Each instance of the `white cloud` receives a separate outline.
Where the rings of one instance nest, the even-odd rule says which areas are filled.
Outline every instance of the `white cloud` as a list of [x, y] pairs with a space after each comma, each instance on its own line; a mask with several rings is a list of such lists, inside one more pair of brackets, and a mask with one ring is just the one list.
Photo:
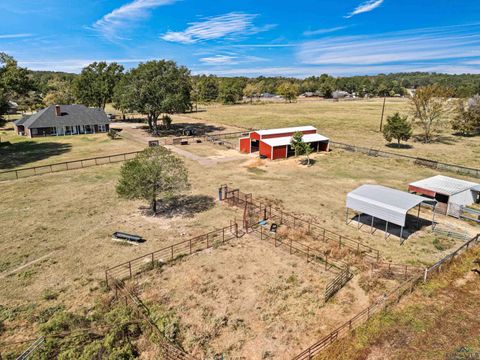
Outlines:
[[33, 34], [25, 33], [20, 33], [18, 34], [0, 34], [0, 39], [12, 39], [21, 38], [25, 38], [33, 36]]
[[236, 12], [232, 12], [223, 15], [206, 18], [202, 21], [190, 23], [188, 27], [183, 31], [176, 32], [170, 31], [160, 37], [166, 41], [188, 44], [206, 40], [213, 40], [222, 38], [249, 35], [272, 29], [273, 25], [268, 25], [261, 27], [256, 27], [253, 22], [257, 15]]
[[369, 12], [375, 9], [381, 5], [384, 1], [385, 0], [369, 0], [361, 4], [350, 13], [349, 15], [345, 16], [345, 18], [350, 18], [356, 15], [363, 13]]
[[57, 71], [74, 72], [78, 73], [85, 67], [90, 64], [94, 62], [104, 61], [108, 63], [115, 62], [121, 64], [123, 64], [127, 67], [151, 60], [153, 60], [156, 58], [129, 58], [107, 59], [95, 59], [92, 58], [88, 59], [75, 59], [53, 60], [46, 59], [44, 60], [22, 60], [18, 61], [18, 64], [23, 67], [26, 67], [31, 70], [46, 70]]
[[123, 30], [130, 25], [137, 22], [142, 19], [148, 18], [152, 9], [171, 4], [176, 2], [178, 0], [135, 0], [111, 11], [93, 24], [92, 28], [98, 31], [107, 38], [111, 39], [120, 38], [118, 34], [119, 30]]
[[200, 58], [199, 60], [203, 63], [209, 64], [212, 65], [231, 65], [236, 64], [235, 58], [234, 56], [222, 55], [215, 55], [215, 56]]
[[305, 31], [303, 34], [306, 36], [310, 36], [319, 35], [336, 32], [344, 29], [348, 27], [349, 26], [339, 26], [337, 27], [329, 28], [313, 30]]
[[232, 53], [228, 55], [220, 54], [211, 56], [207, 56], [199, 59], [200, 62], [209, 65], [213, 65], [217, 66], [222, 65], [233, 65], [249, 63], [249, 64], [259, 62], [267, 61], [268, 59], [261, 57], [256, 56], [246, 55]]
[[461, 26], [424, 29], [414, 29], [406, 31], [386, 33], [377, 35], [342, 37], [335, 37], [321, 40], [304, 42], [298, 49], [297, 56], [301, 63], [312, 65], [369, 65], [408, 62], [414, 63], [439, 61], [456, 58], [458, 63], [463, 59], [480, 57], [480, 26], [475, 24]]

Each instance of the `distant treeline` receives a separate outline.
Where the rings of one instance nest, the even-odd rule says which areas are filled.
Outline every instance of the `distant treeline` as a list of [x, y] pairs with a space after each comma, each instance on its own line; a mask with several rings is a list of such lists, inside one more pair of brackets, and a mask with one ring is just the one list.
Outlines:
[[[331, 97], [333, 92], [337, 90], [355, 94], [360, 97], [369, 96], [384, 96], [407, 95], [407, 89], [415, 89], [422, 86], [438, 84], [450, 89], [454, 97], [466, 98], [480, 93], [480, 74], [469, 74], [455, 75], [435, 73], [414, 72], [410, 73], [402, 73], [382, 74], [370, 76], [333, 77], [326, 74], [319, 76], [314, 76], [303, 79], [284, 77], [265, 77], [261, 76], [256, 78], [240, 77], [222, 77], [201, 75], [192, 77], [194, 88], [198, 90], [198, 101], [217, 101], [222, 92], [229, 91], [225, 88], [230, 87], [231, 97], [241, 97], [248, 84], [252, 85], [254, 96], [265, 93], [278, 94], [280, 86], [286, 82], [295, 85], [299, 95], [308, 92], [321, 96]], [[30, 71], [36, 88], [43, 94], [47, 94], [51, 89], [52, 82], [63, 82], [70, 83], [79, 75], [62, 72], [37, 71]]]

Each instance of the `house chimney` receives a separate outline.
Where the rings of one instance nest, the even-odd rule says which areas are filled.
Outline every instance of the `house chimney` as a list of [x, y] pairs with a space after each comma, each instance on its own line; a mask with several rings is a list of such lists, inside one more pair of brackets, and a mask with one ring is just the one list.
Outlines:
[[56, 116], [61, 116], [61, 110], [60, 105], [55, 105], [55, 112]]

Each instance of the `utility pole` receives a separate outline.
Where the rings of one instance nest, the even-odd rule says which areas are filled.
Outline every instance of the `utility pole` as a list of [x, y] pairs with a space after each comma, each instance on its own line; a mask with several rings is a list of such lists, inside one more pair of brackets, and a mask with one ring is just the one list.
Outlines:
[[386, 97], [384, 94], [384, 96], [382, 110], [381, 116], [380, 129], [379, 131], [381, 132], [383, 127], [383, 120], [385, 107]]

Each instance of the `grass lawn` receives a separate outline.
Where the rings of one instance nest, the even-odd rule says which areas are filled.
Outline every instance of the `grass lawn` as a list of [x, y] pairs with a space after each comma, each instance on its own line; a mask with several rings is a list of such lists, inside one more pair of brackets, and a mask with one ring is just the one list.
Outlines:
[[[401, 153], [408, 155], [425, 157], [447, 162], [460, 164], [472, 167], [478, 167], [478, 160], [480, 156], [480, 137], [461, 137], [452, 135], [452, 130], [446, 129], [442, 132], [436, 142], [428, 144], [412, 139], [407, 143], [413, 147], [400, 149], [388, 146], [379, 130], [383, 99], [368, 99], [370, 100], [342, 101], [308, 100], [290, 104], [284, 103], [275, 103], [252, 105], [248, 104], [229, 106], [215, 106], [207, 107], [206, 111], [190, 114], [192, 118], [210, 121], [215, 123], [248, 128], [269, 128], [305, 125], [312, 125], [317, 127], [320, 133], [336, 141]], [[403, 114], [411, 114], [408, 99], [387, 99], [384, 118], [384, 124], [386, 117], [398, 111]], [[415, 129], [415, 135], [420, 135], [420, 129]]]
[[11, 144], [0, 146], [0, 171], [9, 169], [43, 165], [65, 161], [128, 152], [142, 149], [142, 145], [131, 141], [127, 139], [119, 139], [111, 140], [106, 133], [98, 134], [60, 136], [29, 138], [16, 135], [13, 130], [11, 125], [5, 129], [0, 129], [1, 142], [8, 142]]

